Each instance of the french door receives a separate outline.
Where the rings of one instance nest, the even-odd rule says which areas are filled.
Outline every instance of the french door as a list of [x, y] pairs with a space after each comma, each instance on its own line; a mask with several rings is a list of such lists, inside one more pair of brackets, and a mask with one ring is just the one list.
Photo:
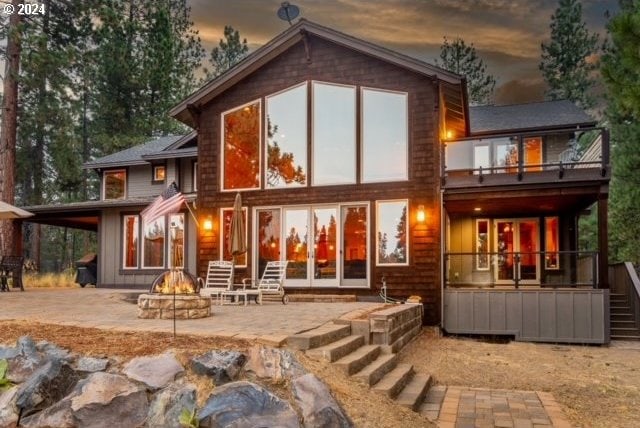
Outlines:
[[496, 255], [495, 260], [495, 282], [502, 284], [513, 284], [517, 282], [523, 284], [538, 284], [540, 280], [539, 223], [538, 219], [500, 219], [494, 221], [494, 230]]
[[298, 206], [256, 209], [256, 233], [254, 234], [258, 277], [263, 271], [267, 261], [276, 260], [288, 260], [285, 286], [294, 287], [315, 287], [366, 286], [368, 267], [368, 235], [367, 231], [368, 217], [367, 204], [351, 204], [339, 205], [326, 205]]

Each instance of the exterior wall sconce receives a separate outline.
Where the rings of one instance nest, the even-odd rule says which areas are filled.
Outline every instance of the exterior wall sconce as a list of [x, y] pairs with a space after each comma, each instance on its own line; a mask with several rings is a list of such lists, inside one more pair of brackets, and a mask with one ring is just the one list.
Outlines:
[[213, 221], [211, 216], [209, 216], [204, 220], [203, 225], [203, 230], [209, 232], [211, 232], [213, 229]]
[[426, 219], [426, 214], [424, 205], [419, 205], [418, 208], [416, 218], [419, 223], [424, 223]]

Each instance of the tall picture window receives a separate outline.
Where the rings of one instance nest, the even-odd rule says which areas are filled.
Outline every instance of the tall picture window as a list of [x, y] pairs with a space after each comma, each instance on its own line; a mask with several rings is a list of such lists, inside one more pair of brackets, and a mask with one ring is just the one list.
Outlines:
[[476, 247], [475, 251], [476, 255], [476, 270], [489, 270], [489, 219], [476, 219], [475, 224], [475, 243]]
[[313, 136], [313, 147], [312, 151], [313, 167], [313, 185], [352, 184], [356, 182], [356, 87], [314, 82], [312, 86], [313, 90], [313, 112], [312, 116]]
[[407, 94], [394, 92], [370, 89], [362, 89], [362, 182], [400, 181], [408, 179], [408, 137]]
[[408, 209], [408, 200], [395, 200], [393, 201], [378, 201], [376, 204], [376, 232], [377, 254], [376, 261], [378, 265], [404, 265], [408, 264], [408, 219], [407, 215]]
[[[221, 247], [222, 261], [232, 261], [233, 257], [229, 249], [229, 244], [231, 237], [231, 224], [233, 213], [233, 208], [223, 208], [221, 211], [222, 234], [220, 243]], [[245, 253], [236, 257], [235, 262], [236, 267], [247, 267], [247, 253]], [[245, 230], [245, 245], [248, 238], [247, 231], [247, 211], [246, 207], [242, 207]]]
[[257, 222], [257, 271], [258, 277], [261, 277], [268, 261], [279, 261], [281, 253], [281, 208], [266, 208], [256, 210]]
[[138, 248], [139, 226], [139, 220], [138, 215], [125, 215], [123, 221], [124, 226], [123, 229], [123, 269], [134, 269], [138, 268]]
[[112, 170], [103, 172], [103, 200], [122, 199], [126, 197], [126, 170]]
[[260, 189], [260, 125], [261, 121], [260, 114], [260, 101], [257, 101], [222, 114], [223, 130], [223, 177], [222, 190]]
[[545, 269], [550, 270], [556, 270], [560, 268], [559, 255], [559, 217], [545, 217]]
[[185, 222], [185, 218], [184, 214], [180, 213], [178, 214], [173, 214], [169, 216], [169, 232], [168, 236], [169, 240], [169, 268], [184, 268]]
[[163, 268], [165, 265], [165, 249], [166, 221], [165, 217], [160, 217], [149, 223], [143, 223], [143, 251], [142, 255], [143, 261], [142, 268]]
[[265, 185], [268, 188], [277, 188], [301, 186], [307, 184], [307, 83], [302, 84], [266, 98], [266, 115], [267, 119], [266, 128], [266, 158]]

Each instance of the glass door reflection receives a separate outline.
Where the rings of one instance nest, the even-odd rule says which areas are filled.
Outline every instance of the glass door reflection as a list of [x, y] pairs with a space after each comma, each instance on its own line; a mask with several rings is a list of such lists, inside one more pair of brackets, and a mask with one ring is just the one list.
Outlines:
[[337, 274], [336, 265], [337, 244], [336, 240], [337, 234], [337, 208], [313, 208], [313, 226], [312, 230], [314, 235], [313, 265], [313, 277], [312, 284], [324, 286], [331, 285], [336, 285]]
[[285, 243], [285, 256], [288, 261], [287, 272], [286, 277], [288, 285], [308, 285], [308, 262], [309, 258], [308, 247], [308, 234], [309, 210], [305, 208], [299, 209], [285, 209], [285, 225], [284, 229]]

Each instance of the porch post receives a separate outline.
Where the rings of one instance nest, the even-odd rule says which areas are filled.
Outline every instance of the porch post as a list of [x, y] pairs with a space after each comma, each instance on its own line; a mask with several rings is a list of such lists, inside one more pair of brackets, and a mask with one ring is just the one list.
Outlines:
[[608, 230], [607, 226], [608, 208], [608, 194], [600, 194], [598, 200], [598, 245], [599, 249], [598, 266], [598, 277], [599, 288], [609, 289], [608, 278]]

